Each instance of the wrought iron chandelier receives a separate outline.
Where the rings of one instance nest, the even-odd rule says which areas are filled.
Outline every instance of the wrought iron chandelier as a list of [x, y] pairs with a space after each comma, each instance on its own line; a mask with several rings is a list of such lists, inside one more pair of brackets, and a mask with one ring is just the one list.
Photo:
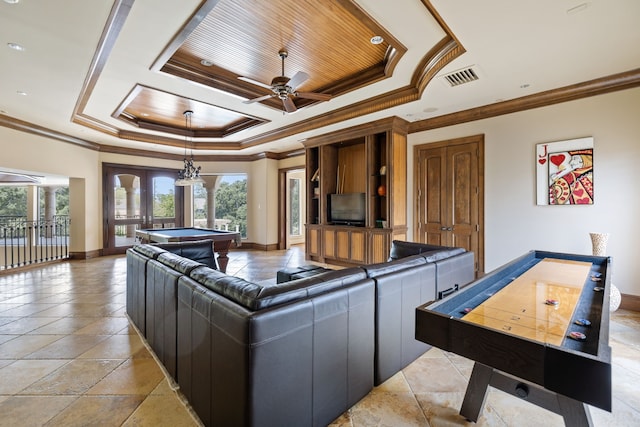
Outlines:
[[[191, 119], [194, 111], [186, 110], [183, 114], [185, 117], [185, 146], [184, 165], [183, 169], [178, 172], [178, 178], [175, 182], [175, 186], [189, 186], [198, 183], [203, 183], [204, 181], [200, 176], [201, 166], [195, 167], [194, 162], [192, 144], [190, 144], [191, 126]], [[187, 147], [189, 144], [191, 151], [189, 160], [187, 158]]]

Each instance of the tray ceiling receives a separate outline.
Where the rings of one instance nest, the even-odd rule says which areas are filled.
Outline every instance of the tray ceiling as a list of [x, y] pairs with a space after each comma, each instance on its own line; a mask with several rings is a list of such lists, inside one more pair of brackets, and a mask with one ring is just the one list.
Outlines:
[[[636, 0], [573, 2], [546, 0], [514, 6], [503, 0], [470, 3], [462, 0], [321, 0], [317, 1], [193, 0], [63, 0], [47, 2], [0, 2], [1, 63], [0, 122], [2, 126], [43, 135], [94, 150], [180, 159], [187, 133], [198, 156], [236, 158], [301, 151], [303, 139], [396, 115], [410, 122], [414, 132], [583, 96], [637, 85], [640, 71], [640, 28], [635, 17], [640, 16], [640, 3]], [[279, 51], [286, 48], [285, 75], [289, 78], [302, 71], [310, 76], [297, 90], [332, 95], [329, 101], [293, 97], [297, 112], [284, 115], [282, 102], [273, 96], [249, 105], [245, 101], [270, 94], [267, 84], [282, 72]], [[184, 110], [194, 110], [191, 132], [185, 132]], [[373, 36], [381, 36], [382, 44], [371, 44]]]

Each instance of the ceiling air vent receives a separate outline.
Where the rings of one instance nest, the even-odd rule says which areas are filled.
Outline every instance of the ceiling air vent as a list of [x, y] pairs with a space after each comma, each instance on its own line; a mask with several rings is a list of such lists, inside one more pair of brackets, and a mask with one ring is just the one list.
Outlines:
[[479, 72], [475, 66], [472, 66], [459, 70], [453, 72], [439, 77], [449, 85], [449, 86], [454, 87], [463, 84], [478, 80], [479, 78]]

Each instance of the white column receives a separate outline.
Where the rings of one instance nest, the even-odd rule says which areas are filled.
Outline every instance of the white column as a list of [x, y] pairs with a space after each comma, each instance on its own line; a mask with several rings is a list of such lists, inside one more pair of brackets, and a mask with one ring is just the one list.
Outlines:
[[207, 228], [213, 229], [215, 226], [215, 192], [219, 186], [221, 181], [222, 176], [216, 175], [211, 176], [202, 176], [205, 182], [203, 185], [207, 193]]
[[[135, 209], [136, 183], [138, 182], [135, 175], [124, 174], [120, 174], [118, 177], [121, 187], [125, 189], [126, 197], [126, 214], [128, 219], [134, 218], [135, 214]], [[126, 237], [131, 238], [135, 237], [136, 224], [128, 224], [126, 227]], [[147, 221], [142, 220], [143, 224]]]
[[55, 226], [54, 219], [56, 211], [56, 190], [59, 188], [54, 186], [41, 187], [44, 189], [44, 206], [45, 232], [45, 236], [50, 237], [55, 235]]

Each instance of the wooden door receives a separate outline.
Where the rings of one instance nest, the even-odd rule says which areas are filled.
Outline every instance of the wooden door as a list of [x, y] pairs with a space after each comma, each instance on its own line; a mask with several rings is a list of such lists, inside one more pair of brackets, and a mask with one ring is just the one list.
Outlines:
[[484, 268], [483, 199], [483, 135], [417, 146], [415, 151], [416, 189], [418, 196], [416, 207], [416, 240], [420, 242], [439, 245], [461, 247], [474, 252], [476, 261], [476, 274], [482, 273]]
[[103, 251], [104, 255], [123, 253], [135, 243], [135, 230], [146, 228], [161, 228], [183, 226], [183, 187], [174, 187], [176, 171], [172, 170], [132, 167], [120, 165], [104, 164], [103, 169], [103, 196], [104, 200], [103, 219]]

